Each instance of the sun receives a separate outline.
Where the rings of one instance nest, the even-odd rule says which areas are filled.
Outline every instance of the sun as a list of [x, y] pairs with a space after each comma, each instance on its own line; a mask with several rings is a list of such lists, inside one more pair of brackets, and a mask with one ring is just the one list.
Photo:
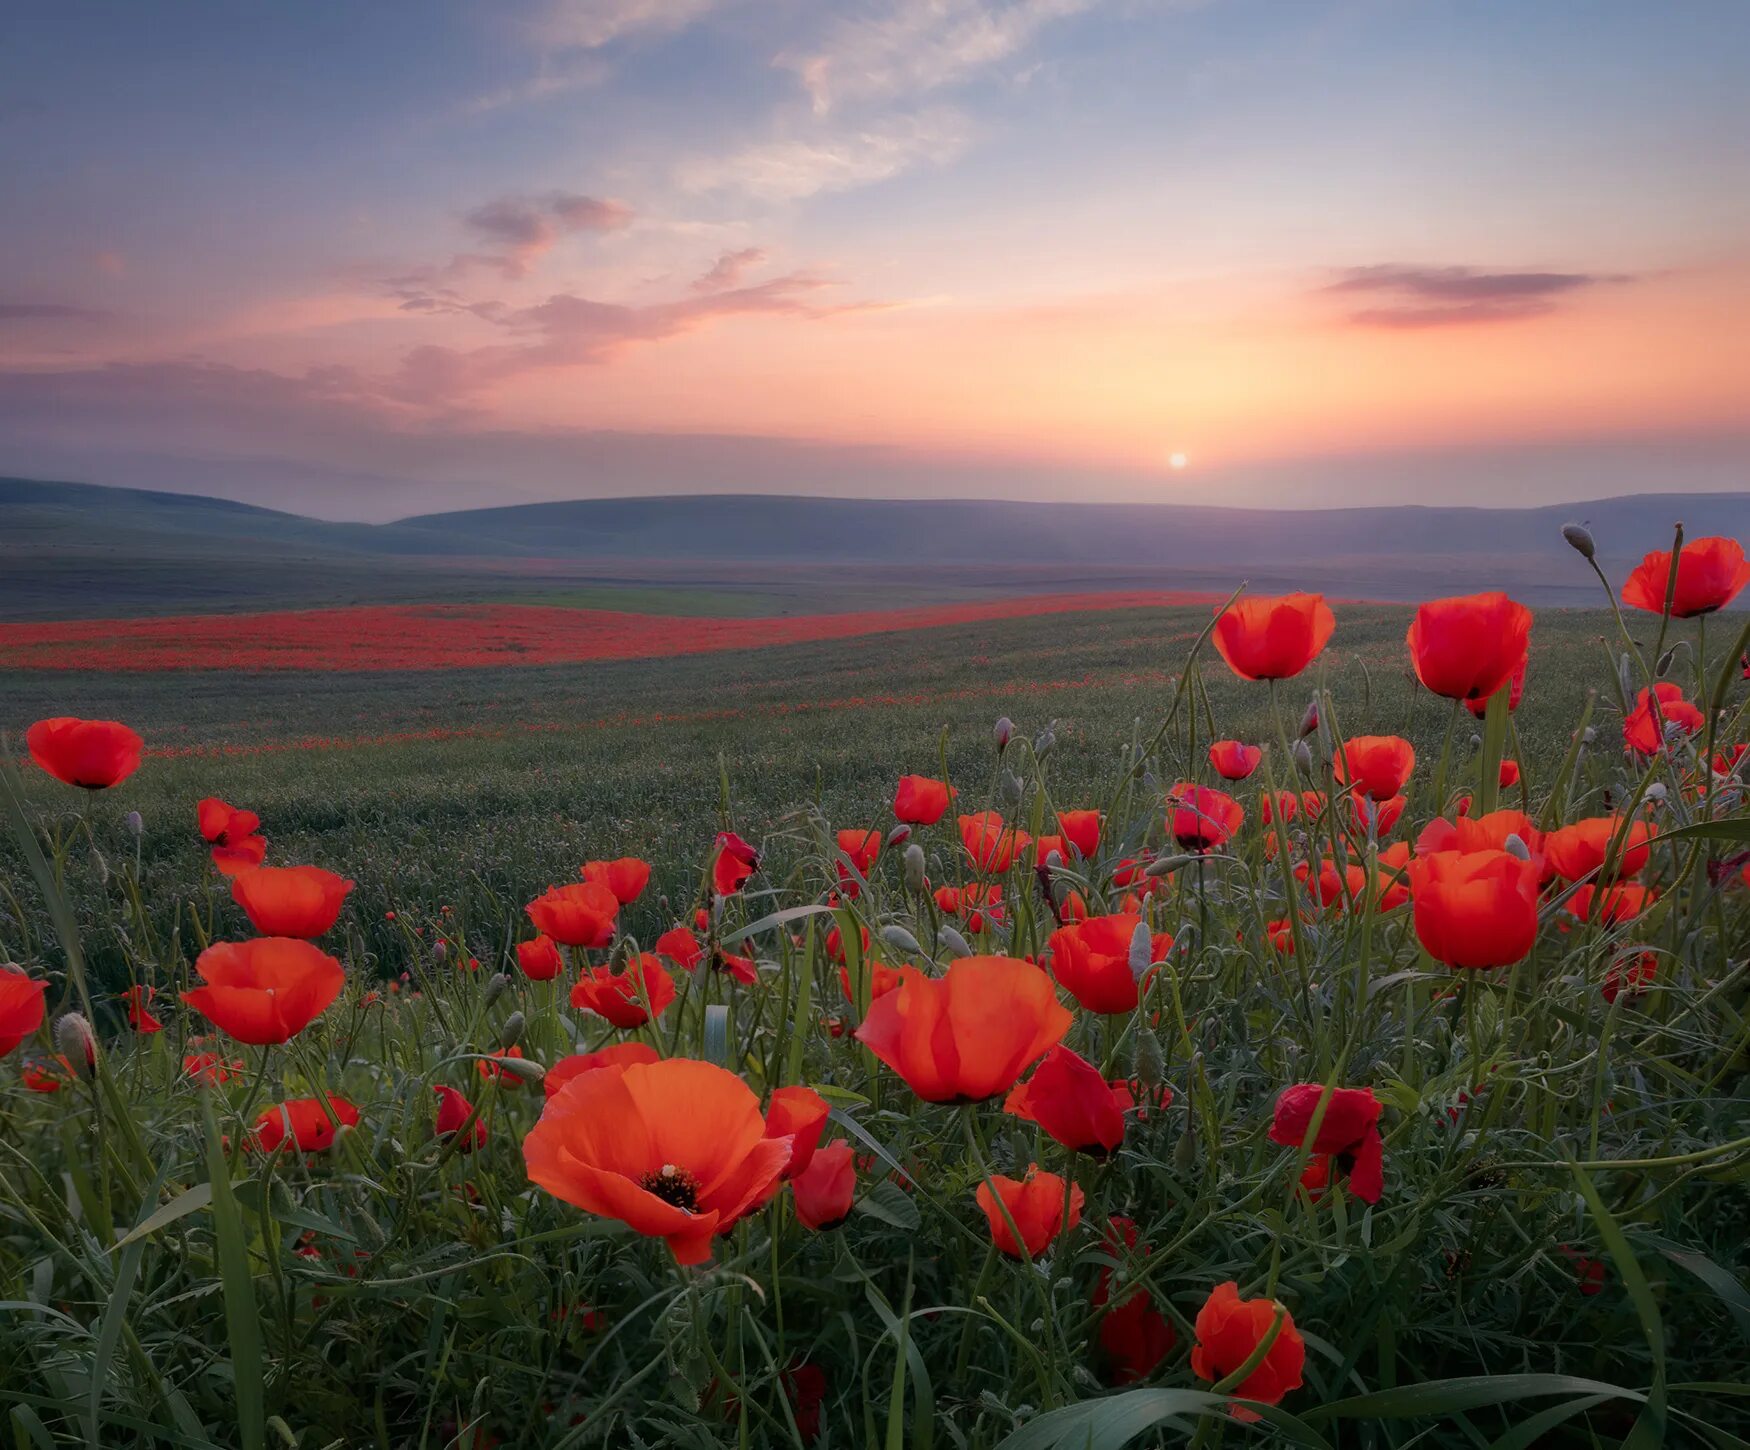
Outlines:
[[1190, 462], [1189, 456], [1183, 452], [1173, 452], [1168, 459], [1168, 464], [1170, 468], [1176, 471], [1184, 470]]

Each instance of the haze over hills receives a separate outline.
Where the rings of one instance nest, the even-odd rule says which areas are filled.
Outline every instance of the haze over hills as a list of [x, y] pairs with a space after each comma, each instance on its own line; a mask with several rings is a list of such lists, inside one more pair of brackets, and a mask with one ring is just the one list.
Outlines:
[[213, 497], [0, 478], [0, 612], [11, 618], [506, 594], [598, 583], [615, 586], [764, 588], [781, 596], [787, 582], [832, 608], [835, 588], [853, 604], [877, 584], [918, 598], [1049, 589], [1160, 587], [1226, 589], [1245, 576], [1258, 588], [1308, 587], [1351, 598], [1406, 599], [1487, 587], [1510, 588], [1533, 604], [1596, 603], [1596, 585], [1560, 539], [1564, 522], [1586, 522], [1615, 573], [1650, 548], [1668, 546], [1674, 521], [1683, 520], [1691, 538], [1714, 533], [1750, 539], [1750, 493], [1638, 495], [1531, 509], [1408, 506], [1264, 511], [1212, 507], [718, 495], [595, 499], [421, 515], [382, 525], [328, 522]]

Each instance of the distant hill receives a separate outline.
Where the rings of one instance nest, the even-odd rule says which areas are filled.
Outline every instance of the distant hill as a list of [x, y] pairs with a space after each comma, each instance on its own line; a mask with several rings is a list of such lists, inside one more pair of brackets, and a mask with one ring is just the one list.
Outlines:
[[1046, 590], [1151, 588], [1227, 589], [1244, 577], [1260, 589], [1315, 588], [1340, 597], [1402, 601], [1496, 586], [1541, 605], [1598, 603], [1596, 584], [1560, 539], [1564, 522], [1586, 522], [1616, 577], [1646, 549], [1666, 546], [1678, 518], [1693, 537], [1717, 532], [1750, 541], [1750, 493], [1633, 496], [1523, 510], [1434, 506], [1269, 511], [1186, 506], [712, 495], [601, 499], [429, 514], [382, 525], [339, 523], [198, 495], [0, 477], [0, 619], [429, 599], [528, 597], [579, 586], [640, 587], [646, 602], [666, 589], [762, 590], [778, 610], [858, 607], [885, 594], [921, 601]]

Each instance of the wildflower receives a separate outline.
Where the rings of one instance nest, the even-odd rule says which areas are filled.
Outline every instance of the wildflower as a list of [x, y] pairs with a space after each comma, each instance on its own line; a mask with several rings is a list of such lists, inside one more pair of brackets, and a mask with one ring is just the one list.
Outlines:
[[1538, 925], [1538, 871], [1534, 865], [1505, 851], [1486, 850], [1468, 853], [1445, 851], [1417, 858], [1409, 863], [1416, 935], [1429, 955], [1455, 969], [1485, 969], [1509, 965], [1526, 957], [1535, 942]]
[[[460, 1131], [474, 1111], [473, 1105], [458, 1091], [445, 1085], [434, 1085], [433, 1090], [439, 1101], [434, 1128], [435, 1136], [447, 1140]], [[460, 1151], [471, 1152], [485, 1145], [488, 1133], [485, 1121], [476, 1119], [472, 1130], [460, 1146]]]
[[661, 1013], [676, 999], [673, 979], [655, 954], [639, 954], [635, 965], [617, 973], [607, 966], [586, 970], [571, 990], [570, 1001], [574, 1007], [593, 1011], [618, 1028], [635, 1028]]
[[337, 998], [345, 981], [340, 962], [307, 942], [285, 937], [266, 937], [240, 943], [218, 943], [204, 950], [197, 959], [194, 968], [205, 984], [182, 994], [182, 999], [235, 1039], [254, 1045], [283, 1043], [300, 1033]]
[[[1107, 1014], [1125, 1013], [1136, 1009], [1143, 980], [1131, 967], [1130, 953], [1142, 920], [1139, 913], [1092, 917], [1053, 932], [1047, 943], [1052, 974], [1086, 1010]], [[1149, 963], [1163, 960], [1174, 942], [1171, 936], [1161, 932], [1150, 938]]]
[[585, 863], [580, 873], [585, 881], [607, 886], [622, 907], [636, 902], [650, 880], [651, 866], [639, 858], [625, 857], [613, 860], [592, 860]]
[[1065, 1148], [1103, 1160], [1121, 1144], [1124, 1133], [1123, 1103], [1095, 1066], [1059, 1043], [1046, 1053], [1028, 1081], [1017, 1085], [1009, 1092], [1003, 1111], [1034, 1123]]
[[584, 1073], [611, 1066], [626, 1066], [660, 1061], [662, 1056], [652, 1047], [642, 1042], [628, 1042], [611, 1045], [590, 1053], [572, 1055], [561, 1059], [548, 1069], [542, 1082], [546, 1098], [553, 1098], [568, 1083]]
[[197, 802], [197, 825], [203, 839], [214, 846], [233, 846], [245, 838], [258, 832], [261, 822], [258, 814], [252, 811], [239, 809], [216, 797], [206, 797]]
[[1057, 815], [1058, 828], [1063, 837], [1083, 860], [1092, 860], [1098, 852], [1102, 821], [1100, 812], [1092, 809], [1059, 811]]
[[1239, 802], [1222, 792], [1181, 781], [1169, 791], [1166, 799], [1168, 807], [1167, 829], [1183, 850], [1201, 853], [1217, 849], [1226, 843], [1243, 824], [1244, 812]]
[[957, 791], [941, 781], [918, 775], [905, 775], [899, 779], [893, 805], [893, 812], [897, 820], [913, 825], [927, 826], [935, 824], [946, 812]]
[[21, 1081], [27, 1090], [41, 1094], [50, 1094], [58, 1092], [75, 1081], [77, 1074], [69, 1057], [62, 1055], [51, 1058], [40, 1058], [27, 1062], [21, 1070]]
[[8, 962], [0, 971], [0, 1057], [8, 1055], [40, 1028], [45, 1016], [46, 983], [29, 977]]
[[1518, 784], [1521, 779], [1521, 769], [1517, 760], [1510, 758], [1503, 758], [1500, 763], [1498, 771], [1498, 784], [1503, 789], [1508, 789]]
[[1031, 838], [1027, 833], [1006, 825], [1002, 816], [994, 811], [984, 811], [970, 815], [961, 815], [958, 820], [963, 845], [976, 868], [982, 872], [1000, 874], [1008, 870], [1017, 854], [1025, 849]]
[[1301, 1387], [1306, 1344], [1287, 1310], [1274, 1300], [1260, 1298], [1241, 1300], [1236, 1282], [1230, 1280], [1215, 1287], [1195, 1320], [1196, 1343], [1191, 1353], [1191, 1368], [1196, 1377], [1218, 1383], [1243, 1367], [1281, 1319], [1277, 1334], [1259, 1365], [1233, 1391], [1234, 1396], [1270, 1405], [1278, 1404], [1288, 1392]]
[[791, 1156], [781, 1175], [785, 1179], [793, 1179], [807, 1169], [816, 1152], [829, 1116], [829, 1106], [818, 1094], [804, 1085], [777, 1088], [766, 1113], [766, 1136], [789, 1138], [792, 1144]]
[[1625, 744], [1639, 756], [1649, 757], [1663, 751], [1669, 734], [1695, 735], [1705, 727], [1706, 717], [1698, 707], [1684, 698], [1681, 688], [1671, 682], [1657, 681], [1651, 690], [1643, 689], [1638, 693], [1635, 706], [1624, 718], [1623, 733]]
[[562, 1200], [598, 1216], [618, 1220], [643, 1235], [664, 1238], [679, 1263], [694, 1264], [708, 1259], [713, 1237], [770, 1193], [792, 1155], [789, 1137], [767, 1137], [758, 1099], [739, 1077], [713, 1064], [679, 1058], [652, 1063], [605, 1067], [576, 1076], [552, 1099], [523, 1144], [530, 1181]]
[[244, 1070], [244, 1064], [240, 1059], [226, 1060], [215, 1052], [203, 1051], [183, 1056], [183, 1075], [207, 1086], [217, 1086], [239, 1077]]
[[976, 1201], [986, 1216], [994, 1244], [1001, 1253], [1013, 1258], [1036, 1258], [1062, 1233], [1073, 1230], [1079, 1223], [1086, 1197], [1082, 1189], [1032, 1164], [1021, 1181], [995, 1174], [977, 1187]]
[[550, 936], [542, 934], [532, 940], [517, 943], [516, 950], [518, 965], [528, 979], [535, 981], [549, 981], [559, 976], [564, 968], [563, 956], [558, 946]]
[[1360, 794], [1375, 801], [1383, 801], [1399, 794], [1413, 772], [1416, 756], [1411, 742], [1396, 736], [1356, 736], [1347, 740], [1332, 763], [1338, 782], [1351, 783]]
[[1626, 881], [1600, 887], [1592, 882], [1581, 886], [1567, 902], [1567, 909], [1583, 922], [1595, 920], [1606, 926], [1622, 925], [1638, 917], [1657, 899], [1653, 891], [1641, 883]]
[[122, 997], [127, 1003], [127, 1014], [130, 1026], [137, 1032], [149, 1035], [163, 1030], [163, 1023], [150, 1011], [150, 1004], [156, 995], [156, 989], [148, 985], [135, 984]]
[[1224, 780], [1235, 781], [1244, 780], [1254, 772], [1262, 758], [1262, 748], [1233, 740], [1222, 740], [1214, 743], [1209, 749], [1209, 759], [1212, 767]]
[[1056, 999], [1050, 978], [1038, 968], [1014, 958], [972, 955], [953, 962], [941, 978], [928, 978], [911, 968], [901, 968], [901, 985], [872, 1002], [867, 1018], [854, 1036], [904, 1079], [918, 1096], [929, 1102], [978, 1102], [1008, 1091], [1026, 1068], [1062, 1037], [1073, 1019]]
[[[1521, 658], [1514, 670], [1508, 683], [1508, 709], [1510, 714], [1516, 712], [1522, 700], [1528, 664], [1528, 656]], [[1466, 708], [1475, 717], [1482, 720], [1486, 715], [1489, 696], [1465, 701]]]
[[1651, 952], [1641, 952], [1630, 957], [1619, 959], [1609, 968], [1601, 988], [1601, 994], [1607, 1004], [1614, 1004], [1620, 994], [1627, 991], [1632, 999], [1641, 996], [1656, 977], [1658, 956]]
[[595, 881], [551, 888], [524, 909], [539, 932], [566, 946], [585, 948], [600, 948], [611, 944], [620, 903], [609, 888]]
[[234, 842], [213, 846], [210, 853], [214, 867], [225, 877], [232, 878], [261, 866], [266, 856], [267, 840], [259, 834], [245, 835]]
[[715, 839], [712, 869], [713, 889], [719, 897], [726, 897], [737, 893], [758, 867], [760, 854], [747, 842], [734, 832], [718, 832]]
[[[1750, 565], [1740, 544], [1726, 537], [1709, 537], [1683, 543], [1678, 561], [1675, 592], [1671, 601], [1671, 615], [1677, 618], [1688, 618], [1717, 611], [1730, 603], [1750, 582]], [[1660, 615], [1664, 614], [1672, 564], [1672, 551], [1650, 551], [1624, 583], [1620, 599], [1631, 607]]]
[[1296, 677], [1322, 652], [1335, 629], [1335, 617], [1321, 595], [1297, 593], [1279, 597], [1247, 596], [1235, 601], [1221, 613], [1213, 629], [1213, 643], [1234, 674], [1245, 680], [1274, 680]]
[[[1330, 1156], [1349, 1178], [1350, 1190], [1365, 1203], [1377, 1203], [1383, 1188], [1383, 1142], [1377, 1126], [1383, 1108], [1370, 1089], [1332, 1088], [1316, 1083], [1303, 1083], [1285, 1089], [1276, 1102], [1269, 1139], [1284, 1146], [1304, 1147], [1312, 1153]], [[1316, 1133], [1312, 1133], [1312, 1123], [1322, 1101], [1325, 1108]]]
[[271, 1153], [276, 1152], [288, 1136], [299, 1151], [307, 1154], [326, 1151], [337, 1139], [336, 1122], [342, 1127], [355, 1127], [361, 1119], [358, 1108], [343, 1098], [329, 1094], [325, 1110], [322, 1100], [314, 1097], [287, 1101], [262, 1113], [255, 1121], [253, 1139], [262, 1150]]
[[50, 775], [67, 784], [91, 790], [112, 788], [128, 778], [139, 768], [144, 742], [139, 734], [119, 722], [68, 717], [54, 717], [36, 722], [26, 731], [26, 743], [31, 760]]
[[279, 868], [263, 866], [232, 877], [231, 893], [257, 931], [265, 936], [311, 938], [324, 934], [334, 925], [354, 882], [318, 867], [300, 866]]
[[1499, 592], [1435, 600], [1420, 606], [1406, 636], [1418, 680], [1432, 693], [1456, 700], [1485, 700], [1507, 684], [1527, 654], [1532, 612]]
[[488, 1054], [488, 1059], [478, 1060], [475, 1067], [482, 1078], [489, 1081], [495, 1080], [508, 1087], [515, 1087], [523, 1079], [512, 1069], [512, 1063], [524, 1056], [520, 1048], [514, 1044]]
[[1624, 822], [1619, 816], [1585, 818], [1549, 833], [1543, 839], [1544, 856], [1550, 871], [1562, 880], [1570, 882], [1603, 872], [1607, 857], [1614, 855], [1612, 879], [1637, 876], [1647, 863], [1655, 830], [1647, 821]]
[[846, 1140], [839, 1139], [813, 1153], [806, 1168], [791, 1177], [793, 1199], [798, 1219], [810, 1230], [825, 1231], [836, 1227], [849, 1217], [856, 1189], [856, 1171], [853, 1151]]
[[[1102, 1265], [1090, 1301], [1095, 1308], [1107, 1307], [1100, 1320], [1097, 1341], [1112, 1383], [1121, 1386], [1146, 1380], [1178, 1343], [1173, 1325], [1160, 1314], [1147, 1287], [1139, 1286], [1112, 1305], [1114, 1269]], [[1129, 1218], [1114, 1216], [1110, 1221], [1106, 1246], [1114, 1258], [1137, 1248], [1137, 1230]], [[1145, 1245], [1140, 1252], [1145, 1257], [1151, 1252]]]

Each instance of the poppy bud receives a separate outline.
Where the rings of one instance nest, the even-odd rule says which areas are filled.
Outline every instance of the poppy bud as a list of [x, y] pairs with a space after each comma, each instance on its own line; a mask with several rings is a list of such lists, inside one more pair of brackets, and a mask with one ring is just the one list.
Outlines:
[[1667, 795], [1667, 789], [1663, 782], [1653, 782], [1647, 787], [1645, 795], [1648, 800], [1661, 802], [1665, 800]]
[[53, 1028], [53, 1035], [57, 1050], [78, 1075], [93, 1077], [97, 1058], [97, 1044], [93, 1030], [88, 1020], [82, 1014], [70, 1012], [57, 1019]]
[[1303, 739], [1318, 729], [1320, 722], [1320, 717], [1317, 698], [1315, 697], [1308, 705], [1302, 719], [1299, 731], [1299, 737]]
[[433, 948], [434, 956], [437, 960], [442, 961], [447, 957], [448, 951], [448, 945], [445, 940], [441, 939], [435, 943]]
[[1311, 774], [1313, 769], [1313, 759], [1311, 751], [1304, 738], [1295, 742], [1293, 749], [1293, 755], [1297, 767], [1302, 773]]
[[1619, 684], [1624, 698], [1632, 698], [1635, 692], [1632, 667], [1630, 658], [1626, 652], [1619, 658]]
[[1195, 1166], [1196, 1148], [1195, 1137], [1196, 1113], [1187, 1113], [1186, 1126], [1175, 1145], [1173, 1157], [1173, 1167], [1180, 1176], [1187, 1176]]
[[506, 1056], [502, 1057], [493, 1056], [491, 1064], [492, 1072], [501, 1077], [514, 1077], [525, 1082], [540, 1082], [545, 1076], [546, 1069], [539, 1063], [527, 1058]]
[[915, 893], [922, 893], [927, 885], [925, 854], [920, 845], [913, 843], [907, 846], [902, 858], [903, 862], [904, 879], [907, 889]]
[[1665, 678], [1669, 672], [1678, 649], [1678, 645], [1673, 645], [1660, 656], [1655, 665], [1655, 674], [1657, 678]]
[[1153, 935], [1146, 922], [1139, 919], [1128, 947], [1128, 964], [1132, 977], [1140, 983], [1152, 964], [1153, 946]]
[[129, 832], [137, 838], [143, 836], [143, 819], [139, 811], [130, 811], [124, 818], [124, 823]]
[[1042, 759], [1049, 755], [1055, 745], [1055, 736], [1053, 731], [1048, 728], [1036, 737], [1034, 743], [1034, 753], [1037, 758]]
[[1517, 833], [1509, 833], [1503, 843], [1503, 849], [1509, 854], [1514, 856], [1523, 861], [1530, 861], [1530, 853], [1523, 839]]
[[974, 955], [972, 947], [957, 930], [950, 926], [945, 925], [940, 928], [938, 936], [941, 944], [946, 946], [957, 957], [969, 957]]
[[883, 942], [903, 952], [917, 954], [921, 952], [921, 947], [912, 933], [900, 925], [894, 924], [883, 927], [880, 934]]
[[1580, 524], [1565, 524], [1561, 530], [1564, 540], [1587, 560], [1592, 560], [1595, 556], [1596, 548], [1594, 539], [1590, 531]]
[[1158, 1087], [1164, 1079], [1164, 1053], [1157, 1035], [1150, 1029], [1142, 1028], [1137, 1031], [1133, 1055], [1133, 1074], [1145, 1088]]
[[1007, 747], [1013, 736], [1015, 728], [1013, 723], [1006, 715], [997, 720], [993, 729], [993, 735], [996, 748], [999, 753], [1003, 752]]
[[907, 823], [900, 823], [891, 830], [885, 839], [885, 847], [889, 849], [909, 839], [911, 834], [911, 825]]
[[484, 995], [485, 1006], [491, 1007], [504, 993], [510, 985], [510, 979], [508, 975], [503, 973], [496, 973], [487, 982]]
[[1151, 878], [1160, 879], [1195, 861], [1196, 857], [1184, 853], [1158, 858], [1147, 866], [1144, 874]]
[[1477, 734], [1473, 734], [1470, 738], [1470, 748], [1473, 754], [1481, 751], [1483, 747], [1483, 741], [1481, 736]]
[[1006, 803], [1012, 805], [1019, 804], [1024, 794], [1024, 788], [1020, 779], [1011, 772], [1005, 771], [1000, 782], [1000, 791]]
[[1596, 727], [1588, 726], [1582, 731], [1581, 740], [1582, 745], [1589, 746], [1595, 742], [1596, 738]]
[[520, 1039], [525, 1028], [526, 1020], [522, 1011], [513, 1011], [506, 1020], [500, 1035], [501, 1048], [513, 1047]]

